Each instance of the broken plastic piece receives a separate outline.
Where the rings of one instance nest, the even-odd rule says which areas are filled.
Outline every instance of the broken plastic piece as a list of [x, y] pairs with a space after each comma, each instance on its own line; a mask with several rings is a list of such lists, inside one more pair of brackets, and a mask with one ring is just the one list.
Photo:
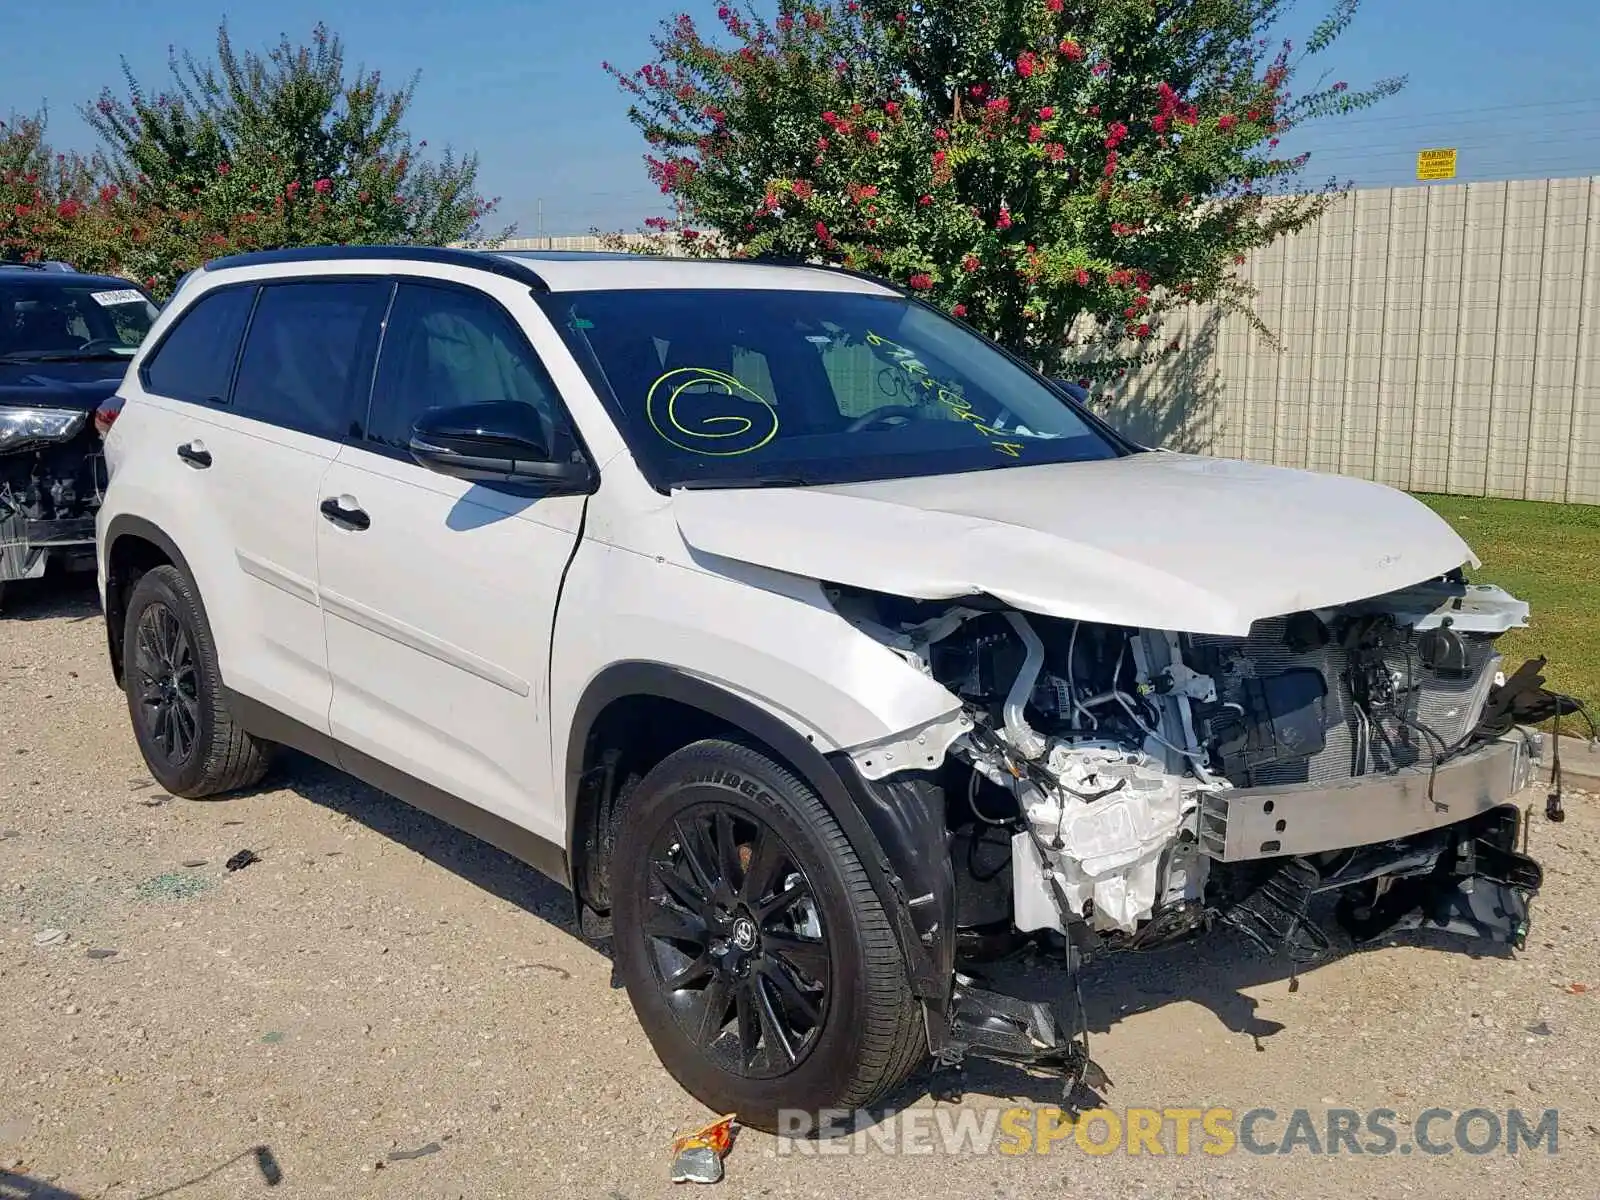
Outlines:
[[281, 1169], [269, 1147], [265, 1145], [254, 1146], [253, 1153], [257, 1167], [268, 1187], [274, 1187], [281, 1183], [283, 1177]]
[[671, 1180], [674, 1184], [688, 1182], [707, 1184], [719, 1182], [723, 1176], [723, 1159], [731, 1148], [736, 1114], [726, 1114], [715, 1121], [690, 1134], [679, 1137], [674, 1141]]
[[231, 872], [240, 870], [250, 865], [261, 861], [260, 856], [251, 850], [246, 849], [237, 853], [226, 861], [225, 868]]
[[386, 1161], [393, 1162], [412, 1160], [441, 1152], [442, 1146], [437, 1142], [430, 1142], [414, 1150], [407, 1150], [391, 1151], [386, 1157]]
[[[1313, 894], [1318, 890], [1321, 880], [1315, 865], [1302, 858], [1296, 858], [1285, 864], [1250, 894], [1220, 914], [1222, 921], [1242, 933], [1264, 952], [1274, 955], [1281, 948], [1287, 950], [1292, 966], [1313, 961], [1330, 949], [1330, 941], [1307, 917]], [[1291, 990], [1298, 990], [1292, 980]]]

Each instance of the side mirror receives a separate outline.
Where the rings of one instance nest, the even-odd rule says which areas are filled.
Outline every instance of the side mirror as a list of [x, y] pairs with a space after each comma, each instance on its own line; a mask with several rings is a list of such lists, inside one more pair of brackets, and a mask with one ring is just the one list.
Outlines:
[[1087, 404], [1089, 400], [1089, 392], [1074, 381], [1061, 377], [1052, 377], [1050, 381], [1059, 389], [1081, 404]]
[[532, 484], [549, 491], [574, 492], [589, 490], [594, 473], [586, 462], [553, 459], [539, 414], [530, 405], [514, 402], [495, 402], [429, 410], [415, 423], [408, 448], [415, 461], [433, 471], [474, 482]]

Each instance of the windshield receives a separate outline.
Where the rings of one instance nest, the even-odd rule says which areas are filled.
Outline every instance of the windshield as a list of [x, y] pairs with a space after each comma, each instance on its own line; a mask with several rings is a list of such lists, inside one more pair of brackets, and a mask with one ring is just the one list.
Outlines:
[[647, 289], [550, 295], [540, 298], [581, 362], [609, 384], [608, 402], [643, 472], [656, 488], [843, 482], [1113, 458], [1125, 451], [1040, 379], [954, 320], [903, 298], [828, 291]]
[[67, 282], [35, 278], [0, 278], [0, 361], [60, 361], [90, 358], [131, 358], [159, 313], [142, 291], [128, 285], [114, 287], [110, 282]]

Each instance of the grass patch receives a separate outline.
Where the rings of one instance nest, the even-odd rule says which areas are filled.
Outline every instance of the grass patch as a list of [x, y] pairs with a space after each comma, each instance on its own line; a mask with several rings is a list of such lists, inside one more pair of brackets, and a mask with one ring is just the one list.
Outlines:
[[[1600, 575], [1600, 506], [1421, 494], [1420, 499], [1449, 521], [1482, 561], [1483, 567], [1471, 575], [1475, 582], [1495, 583], [1531, 605], [1530, 628], [1509, 633], [1499, 643], [1509, 671], [1525, 659], [1544, 654], [1549, 660], [1546, 676], [1550, 687], [1580, 697], [1600, 721], [1600, 603], [1596, 590]], [[1575, 733], [1582, 728], [1582, 718], [1575, 718]]]

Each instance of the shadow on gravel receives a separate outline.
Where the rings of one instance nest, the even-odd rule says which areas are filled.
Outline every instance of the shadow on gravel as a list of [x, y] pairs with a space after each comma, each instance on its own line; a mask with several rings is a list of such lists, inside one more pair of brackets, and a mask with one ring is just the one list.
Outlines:
[[[77, 621], [102, 619], [95, 577], [92, 573], [51, 574], [43, 579], [9, 581], [0, 590], [0, 622], [63, 619]], [[0, 1200], [9, 1200], [1, 1192]]]
[[33, 1177], [14, 1174], [0, 1168], [0, 1200], [83, 1200], [80, 1194], [58, 1188], [51, 1184]]
[[264, 790], [286, 787], [311, 802], [341, 814], [414, 851], [487, 892], [577, 936], [571, 897], [564, 887], [494, 847], [308, 756], [286, 752], [261, 786]]
[[[1268, 1052], [1268, 1040], [1286, 1026], [1257, 1014], [1259, 1002], [1245, 991], [1275, 984], [1287, 992], [1293, 971], [1285, 955], [1265, 955], [1234, 931], [1223, 926], [1189, 941], [1145, 951], [1107, 954], [1084, 969], [1081, 989], [1089, 1034], [1103, 1034], [1125, 1019], [1186, 1001], [1208, 1009], [1230, 1032], [1253, 1039], [1257, 1051]], [[262, 787], [286, 787], [314, 803], [340, 813], [413, 850], [478, 887], [579, 938], [570, 897], [563, 887], [512, 857], [330, 767], [298, 754], [287, 754]], [[928, 1067], [918, 1073], [873, 1118], [891, 1115], [928, 1094], [951, 1092], [1058, 1105], [1063, 1099], [1060, 1077], [1033, 1074], [1010, 1064], [973, 1058], [960, 1073]], [[1066, 975], [1056, 963], [1036, 957], [979, 966], [974, 971], [1000, 990], [1052, 1004], [1061, 1020], [1072, 1010]], [[1507, 957], [1507, 948], [1424, 931], [1395, 934], [1366, 948], [1396, 943], [1479, 957]], [[1334, 940], [1329, 954], [1297, 971], [1301, 992], [1316, 991], [1320, 968], [1361, 950], [1335, 929], [1331, 899], [1311, 911]], [[1100, 1098], [1082, 1091], [1073, 1099], [1081, 1108], [1093, 1107]], [[582, 939], [610, 958], [609, 944]], [[1115, 1062], [1102, 1062], [1115, 1082]], [[613, 971], [611, 987], [622, 986]]]

